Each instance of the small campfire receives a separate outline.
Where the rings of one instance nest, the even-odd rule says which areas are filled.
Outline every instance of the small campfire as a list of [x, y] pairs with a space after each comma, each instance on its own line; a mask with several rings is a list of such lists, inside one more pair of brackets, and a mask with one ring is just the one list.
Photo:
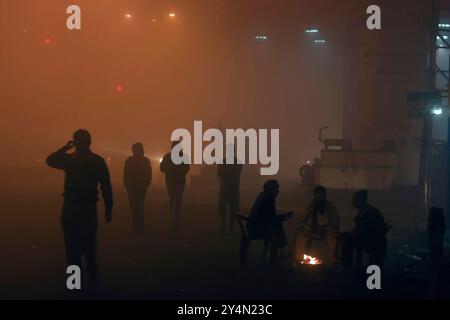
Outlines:
[[300, 264], [305, 265], [318, 265], [322, 264], [322, 261], [319, 259], [315, 257], [310, 256], [305, 254], [304, 256], [303, 254], [303, 259], [300, 260]]

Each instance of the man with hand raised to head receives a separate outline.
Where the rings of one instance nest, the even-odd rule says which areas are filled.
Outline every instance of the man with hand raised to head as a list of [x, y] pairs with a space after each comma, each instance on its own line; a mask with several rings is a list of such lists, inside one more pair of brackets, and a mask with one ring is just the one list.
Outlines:
[[[109, 170], [104, 159], [90, 150], [91, 136], [87, 130], [80, 129], [75, 132], [71, 141], [48, 157], [46, 161], [48, 166], [65, 171], [64, 190], [64, 201], [61, 218], [61, 222], [63, 230], [68, 265], [76, 265], [82, 268], [82, 257], [84, 257], [87, 267], [87, 273], [91, 284], [98, 284], [97, 253], [97, 216], [98, 186], [100, 186], [105, 206], [105, 219], [106, 223], [112, 222], [112, 215], [113, 201]], [[76, 149], [72, 154], [67, 152], [74, 148]]]

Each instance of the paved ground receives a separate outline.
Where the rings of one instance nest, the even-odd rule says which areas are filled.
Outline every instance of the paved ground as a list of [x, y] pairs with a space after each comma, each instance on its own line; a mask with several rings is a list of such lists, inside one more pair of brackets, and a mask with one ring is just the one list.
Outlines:
[[[7, 196], [3, 192], [0, 252], [0, 298], [52, 299], [70, 298], [165, 299], [380, 299], [394, 299], [427, 298], [428, 292], [426, 239], [423, 235], [412, 237], [402, 228], [394, 228], [389, 237], [389, 252], [382, 284], [383, 289], [378, 292], [369, 292], [365, 286], [365, 277], [322, 266], [312, 267], [294, 267], [288, 258], [278, 267], [269, 270], [261, 261], [262, 244], [255, 244], [252, 250], [248, 268], [244, 270], [237, 265], [239, 233], [223, 234], [218, 232], [217, 217], [213, 195], [209, 204], [194, 203], [191, 191], [187, 193], [183, 215], [184, 229], [178, 234], [168, 233], [169, 221], [166, 196], [163, 189], [153, 187], [147, 205], [147, 234], [138, 237], [131, 231], [129, 214], [125, 195], [116, 187], [116, 204], [113, 224], [106, 226], [102, 223], [99, 229], [99, 257], [103, 286], [99, 289], [76, 295], [64, 291], [65, 271], [62, 235], [58, 222], [61, 203], [59, 185], [51, 188], [27, 192], [25, 197], [16, 191], [11, 191]], [[285, 195], [280, 198], [280, 207], [292, 208], [298, 212], [303, 205], [305, 197], [291, 194], [284, 188]], [[343, 228], [350, 228], [352, 214], [342, 214]], [[291, 221], [285, 228], [292, 239], [296, 221]], [[320, 243], [314, 246], [314, 254], [324, 255], [324, 246]]]

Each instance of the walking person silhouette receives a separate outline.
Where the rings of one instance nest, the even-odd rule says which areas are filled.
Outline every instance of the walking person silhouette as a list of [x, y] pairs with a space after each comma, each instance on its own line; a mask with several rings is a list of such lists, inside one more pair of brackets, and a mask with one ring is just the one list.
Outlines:
[[[180, 155], [184, 160], [181, 164], [176, 164], [172, 161], [171, 152], [165, 154], [160, 164], [160, 171], [165, 174], [165, 178], [168, 194], [169, 195], [170, 209], [173, 219], [170, 231], [177, 231], [180, 227], [180, 215], [183, 196], [186, 180], [186, 176], [190, 168], [189, 161], [185, 155], [183, 155], [181, 150]], [[176, 141], [172, 143], [171, 151], [172, 150], [182, 141]]]
[[134, 230], [139, 233], [143, 233], [145, 229], [144, 216], [144, 206], [146, 194], [152, 180], [152, 170], [150, 161], [144, 154], [144, 148], [142, 143], [135, 143], [132, 147], [133, 156], [130, 157], [126, 160], [124, 168], [124, 175], [123, 179], [128, 195], [132, 216], [132, 222]]

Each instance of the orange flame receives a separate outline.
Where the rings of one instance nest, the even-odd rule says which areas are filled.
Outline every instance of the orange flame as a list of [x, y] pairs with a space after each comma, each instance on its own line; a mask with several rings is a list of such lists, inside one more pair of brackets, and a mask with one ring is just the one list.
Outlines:
[[310, 256], [305, 254], [304, 256], [303, 254], [303, 259], [301, 260], [301, 264], [316, 265], [318, 265], [322, 263], [320, 259]]

